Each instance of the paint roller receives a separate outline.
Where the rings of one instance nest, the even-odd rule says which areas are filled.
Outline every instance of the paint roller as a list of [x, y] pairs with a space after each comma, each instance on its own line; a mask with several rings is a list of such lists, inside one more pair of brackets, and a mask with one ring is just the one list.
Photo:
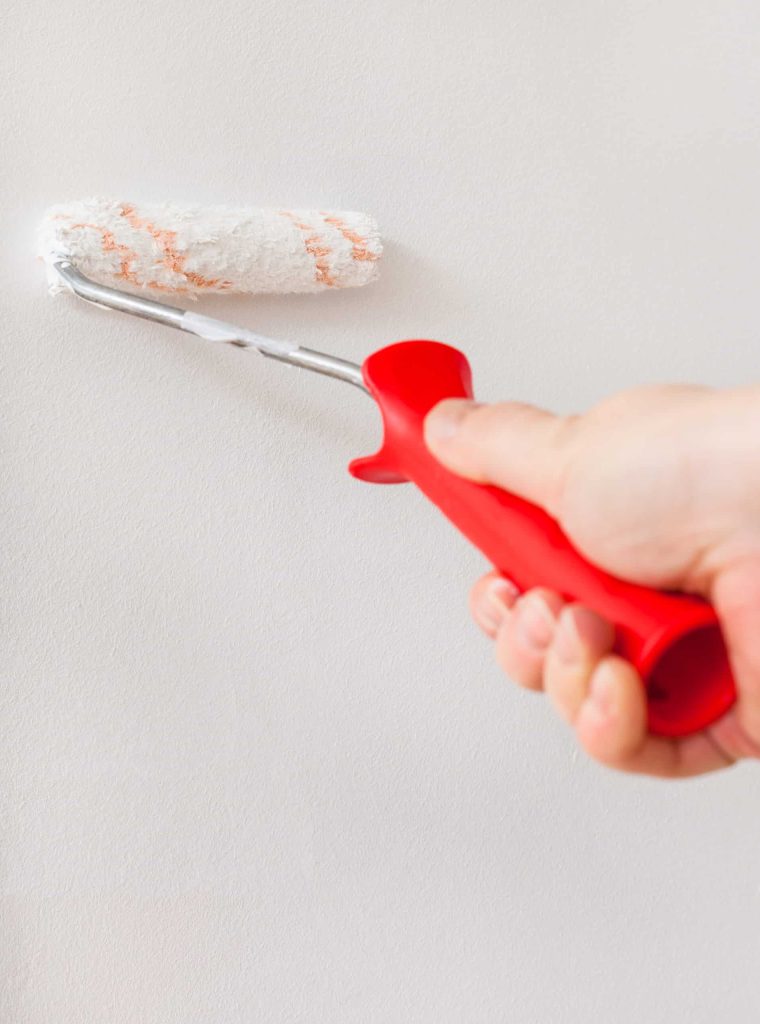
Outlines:
[[524, 590], [534, 586], [550, 587], [568, 600], [583, 602], [616, 625], [615, 650], [634, 665], [646, 685], [649, 731], [666, 736], [681, 736], [700, 730], [722, 716], [736, 700], [735, 688], [718, 619], [711, 605], [695, 595], [660, 591], [621, 580], [592, 565], [575, 549], [556, 521], [537, 506], [495, 487], [462, 479], [442, 467], [427, 450], [423, 438], [423, 418], [438, 401], [450, 397], [472, 398], [471, 370], [465, 356], [453, 347], [431, 340], [408, 340], [389, 345], [368, 356], [361, 366], [330, 354], [267, 338], [247, 329], [167, 304], [162, 297], [174, 293], [193, 299], [207, 293], [313, 292], [365, 284], [376, 278], [382, 248], [375, 222], [362, 213], [301, 210], [147, 205], [97, 199], [55, 206], [47, 212], [39, 235], [53, 291], [68, 289], [87, 301], [192, 333], [205, 339], [257, 350], [265, 356], [348, 382], [368, 393], [380, 408], [384, 439], [377, 454], [353, 460], [348, 469], [358, 479], [379, 483], [414, 482], [501, 572]]

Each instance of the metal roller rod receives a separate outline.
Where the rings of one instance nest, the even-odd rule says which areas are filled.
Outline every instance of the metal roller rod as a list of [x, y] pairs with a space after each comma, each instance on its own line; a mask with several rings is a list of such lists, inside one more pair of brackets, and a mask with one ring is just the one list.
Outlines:
[[255, 349], [265, 356], [352, 384], [369, 394], [359, 365], [322, 352], [266, 338], [244, 328], [201, 315], [148, 298], [128, 293], [94, 282], [78, 271], [68, 259], [62, 257], [52, 261], [52, 265], [69, 288], [79, 297], [91, 303], [163, 324], [207, 340], [219, 341], [242, 348]]

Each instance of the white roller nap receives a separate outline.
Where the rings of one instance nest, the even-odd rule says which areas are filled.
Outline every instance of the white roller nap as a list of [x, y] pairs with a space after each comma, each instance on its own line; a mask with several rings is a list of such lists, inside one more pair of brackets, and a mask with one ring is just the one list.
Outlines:
[[188, 206], [173, 204], [140, 204], [97, 198], [58, 205], [47, 210], [40, 232], [40, 252], [47, 261], [57, 256], [68, 257], [82, 273], [98, 282], [133, 292], [151, 291], [196, 296], [203, 293], [261, 293], [316, 292], [326, 289], [364, 285], [377, 277], [377, 263], [382, 251], [377, 225], [369, 215], [356, 212]]

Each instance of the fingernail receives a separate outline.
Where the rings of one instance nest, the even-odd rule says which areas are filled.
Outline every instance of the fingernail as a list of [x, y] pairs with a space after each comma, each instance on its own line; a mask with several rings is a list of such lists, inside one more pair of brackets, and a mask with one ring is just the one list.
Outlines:
[[591, 710], [598, 719], [609, 719], [614, 712], [615, 703], [614, 699], [615, 679], [611, 670], [606, 664], [602, 663], [593, 675], [591, 680], [589, 698]]
[[440, 403], [427, 414], [424, 427], [426, 439], [437, 441], [449, 440], [457, 432], [460, 422], [472, 409], [477, 407], [479, 403], [464, 399], [449, 399]]
[[519, 595], [519, 590], [511, 581], [500, 578], [494, 578], [488, 584], [478, 605], [477, 612], [479, 622], [486, 629], [494, 632], [498, 630], [506, 614], [511, 608]]
[[559, 617], [553, 648], [560, 660], [568, 664], [577, 663], [589, 659], [589, 652], [602, 652], [612, 642], [611, 627], [594, 613], [584, 607], [568, 607], [563, 610]]
[[518, 612], [517, 625], [517, 631], [526, 645], [542, 652], [550, 643], [554, 635], [556, 627], [556, 618], [548, 604], [540, 594], [532, 594], [524, 599]]

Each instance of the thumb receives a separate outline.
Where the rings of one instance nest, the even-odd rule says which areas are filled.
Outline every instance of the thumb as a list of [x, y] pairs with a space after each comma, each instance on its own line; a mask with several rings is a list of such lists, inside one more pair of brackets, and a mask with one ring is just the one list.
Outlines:
[[[757, 627], [760, 616], [760, 557], [754, 556], [736, 563], [725, 570], [715, 580], [711, 596], [720, 620], [730, 654], [738, 691], [738, 700], [735, 710], [714, 726], [713, 730], [734, 755], [760, 757], [760, 632]], [[733, 721], [741, 727], [741, 733], [737, 736]]]
[[569, 453], [570, 420], [529, 405], [513, 402], [483, 405], [460, 399], [446, 399], [435, 406], [427, 415], [424, 425], [425, 442], [432, 454], [452, 472], [480, 483], [494, 484], [552, 511], [560, 491]]

